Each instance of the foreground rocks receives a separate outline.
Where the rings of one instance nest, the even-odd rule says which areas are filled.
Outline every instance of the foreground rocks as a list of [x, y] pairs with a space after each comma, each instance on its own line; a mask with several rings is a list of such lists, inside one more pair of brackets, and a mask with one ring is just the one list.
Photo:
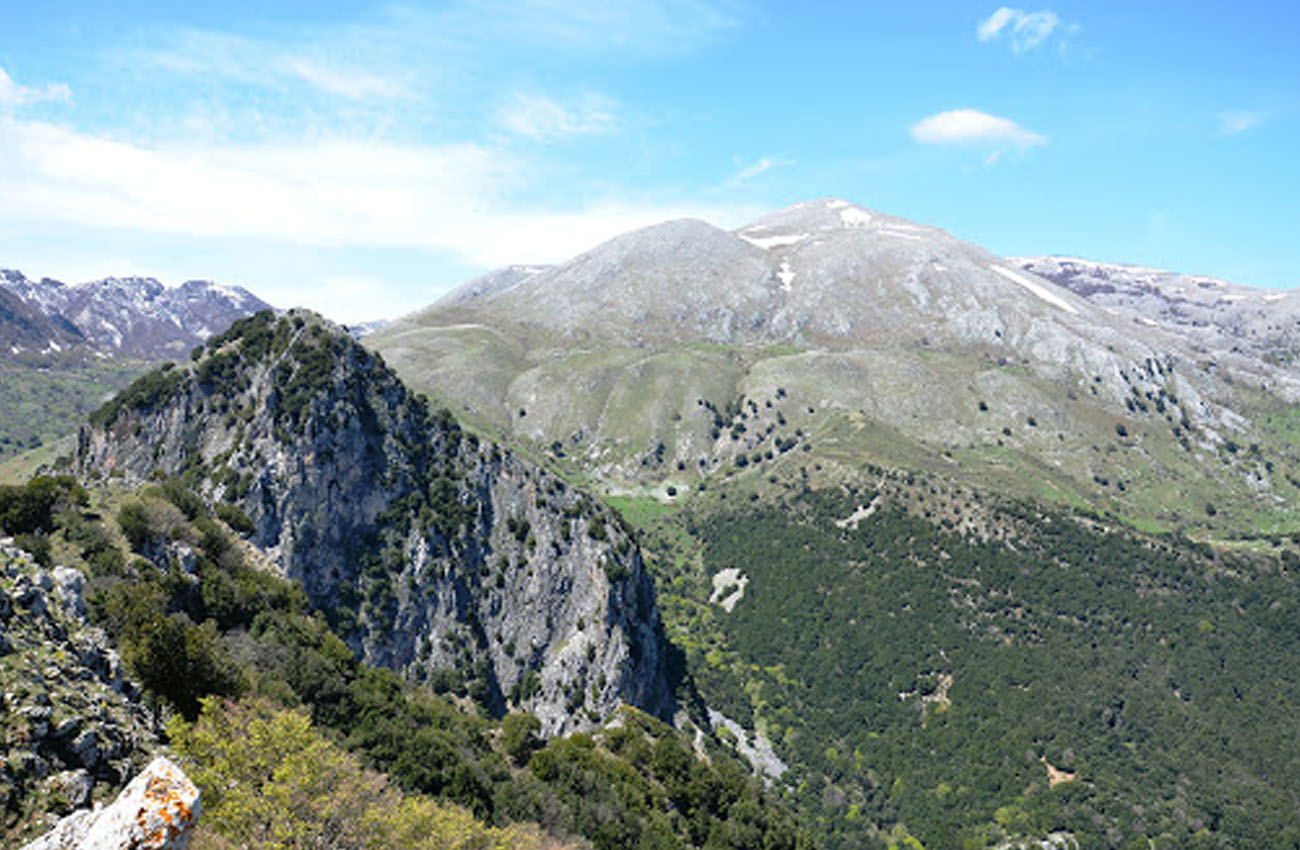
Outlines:
[[158, 757], [130, 783], [113, 804], [93, 810], [80, 810], [60, 821], [52, 831], [25, 846], [22, 850], [184, 850], [201, 809], [200, 791], [179, 768], [165, 757]]
[[0, 834], [7, 847], [49, 827], [58, 817], [90, 805], [96, 796], [109, 796], [143, 765], [157, 742], [151, 714], [141, 702], [138, 688], [126, 678], [120, 659], [101, 630], [88, 625], [83, 597], [84, 578], [80, 572], [64, 567], [44, 568], [7, 540], [0, 540], [0, 719], [0, 812], [4, 819]]

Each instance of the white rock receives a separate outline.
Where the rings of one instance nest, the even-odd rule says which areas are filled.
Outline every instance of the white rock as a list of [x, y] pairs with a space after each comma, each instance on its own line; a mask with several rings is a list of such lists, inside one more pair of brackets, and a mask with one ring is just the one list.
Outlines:
[[78, 811], [60, 821], [52, 831], [25, 846], [22, 850], [184, 850], [201, 808], [199, 790], [176, 765], [164, 757], [158, 757], [125, 788], [114, 803], [105, 808]]

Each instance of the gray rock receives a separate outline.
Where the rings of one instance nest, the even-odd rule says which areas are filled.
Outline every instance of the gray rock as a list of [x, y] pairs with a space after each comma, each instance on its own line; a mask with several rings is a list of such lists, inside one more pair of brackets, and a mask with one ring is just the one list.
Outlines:
[[92, 798], [94, 779], [86, 769], [77, 769], [54, 774], [42, 782], [42, 790], [47, 794], [53, 795], [57, 799], [56, 810], [68, 812], [89, 806]]
[[71, 745], [72, 751], [83, 766], [93, 769], [98, 763], [100, 758], [100, 751], [98, 737], [94, 729], [86, 729], [74, 739]]

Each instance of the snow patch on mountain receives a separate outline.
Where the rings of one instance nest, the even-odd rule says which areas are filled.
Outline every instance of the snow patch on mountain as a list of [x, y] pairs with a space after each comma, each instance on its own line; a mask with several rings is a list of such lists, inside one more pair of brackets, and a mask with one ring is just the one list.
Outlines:
[[810, 234], [805, 233], [769, 236], [763, 237], [740, 233], [739, 236], [747, 242], [761, 249], [766, 250], [782, 247], [786, 247], [800, 243], [809, 238]]
[[1044, 301], [1077, 316], [1079, 310], [1057, 295], [1051, 292], [1039, 283], [1011, 270], [1000, 266], [992, 265], [990, 269], [1007, 279], [1020, 285]]

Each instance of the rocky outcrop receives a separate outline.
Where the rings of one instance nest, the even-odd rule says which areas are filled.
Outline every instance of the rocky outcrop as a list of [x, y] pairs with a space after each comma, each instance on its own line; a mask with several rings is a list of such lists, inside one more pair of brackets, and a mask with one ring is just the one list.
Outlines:
[[244, 321], [211, 342], [195, 362], [147, 376], [96, 415], [80, 435], [77, 458], [81, 471], [143, 479], [156, 472], [189, 477], [211, 501], [230, 504], [248, 516], [252, 540], [286, 576], [301, 581], [309, 596], [364, 658], [443, 689], [471, 692], [492, 709], [522, 708], [538, 714], [548, 735], [593, 726], [624, 702], [663, 717], [671, 714], [664, 641], [652, 585], [634, 542], [616, 515], [534, 464], [461, 430], [449, 412], [434, 412], [401, 384], [380, 359], [319, 318], [299, 311], [277, 318], [268, 312]]
[[123, 666], [101, 631], [86, 624], [82, 573], [65, 567], [43, 568], [8, 541], [0, 541], [0, 695], [4, 757], [0, 761], [0, 810], [5, 818], [1, 834], [13, 839], [47, 827], [58, 816], [89, 805], [97, 794], [111, 791], [136, 772], [156, 744], [151, 715], [139, 701], [139, 690], [124, 676]]
[[114, 803], [104, 808], [78, 811], [60, 821], [52, 831], [25, 846], [22, 850], [184, 850], [201, 810], [200, 791], [177, 766], [163, 756], [150, 763], [124, 790]]

